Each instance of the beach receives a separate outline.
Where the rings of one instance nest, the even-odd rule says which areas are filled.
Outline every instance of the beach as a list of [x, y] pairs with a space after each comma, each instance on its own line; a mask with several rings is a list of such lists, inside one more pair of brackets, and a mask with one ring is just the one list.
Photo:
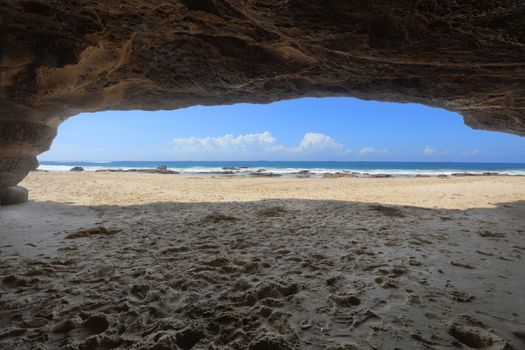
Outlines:
[[0, 348], [13, 349], [339, 349], [520, 349], [525, 347], [525, 176], [476, 176], [388, 178], [301, 178], [233, 176], [197, 176], [116, 172], [32, 172], [20, 183], [30, 191], [29, 203], [0, 208], [0, 255], [2, 259], [0, 299]]
[[32, 200], [83, 205], [134, 205], [158, 202], [213, 202], [256, 201], [270, 199], [334, 200], [416, 206], [427, 208], [464, 209], [479, 207], [487, 208], [495, 207], [497, 203], [518, 201], [525, 199], [525, 176], [488, 176], [433, 178], [336, 178], [330, 179], [260, 178], [232, 176], [195, 176], [100, 172], [102, 173], [86, 172], [80, 173], [64, 172], [56, 173], [32, 172], [20, 185], [29, 188]]

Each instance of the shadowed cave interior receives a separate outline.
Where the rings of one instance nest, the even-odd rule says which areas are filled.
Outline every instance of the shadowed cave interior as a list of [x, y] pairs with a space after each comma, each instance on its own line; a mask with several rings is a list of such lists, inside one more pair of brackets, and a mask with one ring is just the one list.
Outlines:
[[[2, 254], [9, 254], [1, 268], [3, 288], [1, 319], [4, 331], [0, 343], [15, 345], [45, 343], [55, 349], [73, 343], [80, 349], [135, 348], [148, 349], [188, 349], [206, 345], [213, 348], [286, 349], [304, 348], [325, 349], [469, 347], [479, 349], [519, 349], [524, 343], [523, 295], [509, 294], [511, 290], [523, 290], [523, 229], [521, 216], [525, 207], [525, 202], [499, 203], [496, 207], [462, 210], [434, 209], [343, 201], [323, 201], [280, 199], [240, 203], [158, 203], [124, 206], [82, 206], [59, 203], [32, 202], [23, 208], [7, 207], [2, 212], [3, 224], [13, 228], [11, 234], [2, 237]], [[42, 226], [37, 241], [17, 231], [20, 219], [29, 211]], [[11, 255], [16, 251], [25, 252], [26, 256]], [[37, 246], [24, 247], [26, 240]], [[160, 222], [157, 217], [170, 218]]]
[[1, 88], [0, 93], [0, 194], [4, 203], [24, 201], [28, 196], [24, 191], [11, 189], [37, 166], [36, 156], [49, 149], [59, 123], [71, 116], [83, 112], [138, 109], [148, 110], [173, 109], [199, 104], [212, 105], [240, 102], [264, 103], [300, 97], [347, 96], [382, 101], [415, 102], [459, 112], [471, 127], [509, 132], [523, 135], [525, 131], [525, 97], [524, 71], [525, 5], [521, 0], [475, 1], [341, 1], [223, 0], [173, 1], [154, 0], [147, 3], [139, 0], [74, 2], [17, 0], [0, 3]]

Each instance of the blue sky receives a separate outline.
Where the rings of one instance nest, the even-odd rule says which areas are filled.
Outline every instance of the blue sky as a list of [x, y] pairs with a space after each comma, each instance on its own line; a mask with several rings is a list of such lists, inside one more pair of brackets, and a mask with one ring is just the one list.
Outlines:
[[95, 113], [84, 113], [71, 118], [62, 124], [50, 150], [38, 157], [41, 160], [73, 161], [136, 160], [348, 160], [371, 161], [441, 161], [474, 162], [525, 162], [525, 138], [503, 133], [474, 130], [466, 127], [458, 114], [439, 109], [413, 104], [384, 103], [347, 98], [305, 98], [262, 105], [239, 104], [228, 106], [194, 107], [172, 111], [111, 111]]

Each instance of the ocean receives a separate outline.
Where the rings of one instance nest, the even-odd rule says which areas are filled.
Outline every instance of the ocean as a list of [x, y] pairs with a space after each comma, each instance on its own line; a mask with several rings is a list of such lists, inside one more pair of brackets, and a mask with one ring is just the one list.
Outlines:
[[68, 162], [52, 161], [41, 161], [38, 169], [48, 171], [68, 171], [73, 167], [80, 166], [86, 171], [109, 170], [152, 169], [161, 166], [165, 166], [170, 170], [192, 175], [211, 175], [227, 172], [237, 175], [246, 175], [257, 171], [291, 176], [299, 171], [307, 170], [314, 176], [320, 176], [326, 173], [347, 172], [353, 172], [364, 175], [386, 174], [391, 176], [408, 177], [422, 175], [434, 176], [461, 173], [480, 174], [489, 172], [505, 175], [525, 175], [525, 163], [471, 163], [449, 162], [371, 162], [349, 161], [115, 161], [99, 162], [77, 161]]

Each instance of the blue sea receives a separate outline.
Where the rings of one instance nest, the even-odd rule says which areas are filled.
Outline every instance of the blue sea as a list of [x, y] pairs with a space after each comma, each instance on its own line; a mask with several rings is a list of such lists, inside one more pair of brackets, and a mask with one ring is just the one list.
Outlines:
[[482, 174], [487, 172], [508, 175], [525, 175], [525, 163], [470, 163], [448, 162], [370, 162], [348, 161], [118, 161], [98, 162], [76, 161], [70, 162], [48, 161], [41, 161], [38, 169], [49, 171], [69, 171], [72, 167], [79, 166], [83, 167], [85, 171], [108, 170], [152, 169], [161, 166], [165, 166], [169, 169], [183, 174], [204, 175], [220, 174], [226, 171], [239, 175], [244, 175], [259, 171], [291, 176], [302, 170], [308, 170], [311, 174], [320, 176], [325, 173], [348, 172], [353, 172], [365, 175], [387, 174], [394, 176], [405, 176], [428, 175], [432, 176], [443, 175], [450, 175], [456, 173]]

